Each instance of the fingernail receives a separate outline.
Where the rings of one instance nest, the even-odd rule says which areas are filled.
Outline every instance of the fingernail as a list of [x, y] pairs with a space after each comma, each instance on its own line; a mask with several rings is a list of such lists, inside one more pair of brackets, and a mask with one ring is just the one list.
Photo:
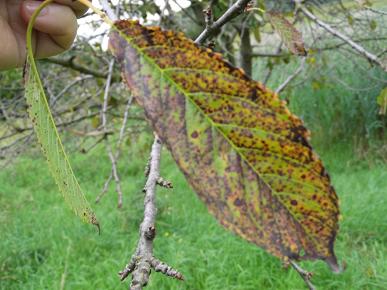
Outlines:
[[[24, 5], [26, 12], [30, 15], [32, 15], [35, 11], [42, 3], [43, 2], [37, 1], [25, 1]], [[39, 14], [39, 16], [43, 16], [48, 13], [48, 9], [46, 6]]]

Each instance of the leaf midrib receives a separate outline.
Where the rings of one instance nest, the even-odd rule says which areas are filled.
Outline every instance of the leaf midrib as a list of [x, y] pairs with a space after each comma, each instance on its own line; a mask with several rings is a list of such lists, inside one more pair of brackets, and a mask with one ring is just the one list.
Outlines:
[[[216, 128], [219, 134], [223, 136], [224, 138], [230, 145], [249, 166], [257, 176], [259, 178], [260, 178], [271, 191], [271, 192], [275, 192], [260, 174], [241, 152], [238, 149], [230, 139], [215, 125], [216, 123], [212, 121], [194, 101], [189, 95], [190, 93], [185, 91], [184, 88], [177, 83], [150, 57], [139, 47], [133, 43], [131, 38], [126, 35], [125, 33], [118, 29], [115, 30], [136, 50], [138, 54], [142, 57], [148, 62], [150, 66], [155, 68], [166, 81], [170, 83], [170, 85], [176, 87], [190, 102], [204, 117], [208, 121], [211, 126]], [[278, 203], [282, 205], [293, 219], [299, 224], [297, 220], [285, 205], [275, 195], [269, 194], [276, 199]], [[310, 235], [307, 235], [313, 244], [318, 245], [314, 237]], [[304, 228], [300, 223], [300, 225], [304, 230]], [[277, 225], [277, 221], [275, 220], [275, 221]]]

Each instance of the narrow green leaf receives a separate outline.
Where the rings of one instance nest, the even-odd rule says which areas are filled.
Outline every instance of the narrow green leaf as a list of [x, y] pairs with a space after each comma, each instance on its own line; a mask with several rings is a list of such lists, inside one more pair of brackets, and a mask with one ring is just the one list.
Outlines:
[[83, 221], [95, 225], [99, 228], [99, 224], [94, 213], [91, 208], [84, 195], [74, 174], [66, 154], [53, 119], [34, 59], [32, 44], [32, 37], [33, 25], [37, 16], [44, 7], [50, 4], [54, 0], [49, 0], [42, 3], [30, 20], [27, 31], [27, 58], [25, 66], [25, 96], [27, 101], [29, 114], [33, 124], [37, 137], [48, 163], [49, 168], [66, 202], [71, 208]]
[[387, 109], [387, 87], [385, 87], [380, 93], [377, 98], [377, 103], [380, 107], [379, 112], [380, 115], [386, 115]]
[[354, 20], [352, 16], [353, 15], [348, 15], [347, 18], [348, 24], [351, 26], [353, 26], [354, 22]]
[[255, 39], [257, 42], [258, 43], [262, 42], [261, 41], [261, 35], [260, 31], [261, 27], [258, 25], [257, 24], [255, 28], [254, 26], [253, 32]]
[[377, 27], [377, 22], [374, 20], [372, 20], [369, 22], [370, 28], [373, 32]]

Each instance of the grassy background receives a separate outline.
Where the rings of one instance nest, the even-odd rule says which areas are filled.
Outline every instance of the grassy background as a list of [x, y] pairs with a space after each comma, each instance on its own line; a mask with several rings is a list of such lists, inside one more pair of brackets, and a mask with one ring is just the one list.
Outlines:
[[[145, 145], [131, 148], [127, 164], [119, 164], [123, 179], [124, 207], [120, 210], [116, 209], [117, 197], [112, 188], [99, 205], [93, 205], [102, 224], [102, 235], [98, 235], [93, 227], [81, 223], [64, 204], [43, 160], [36, 153], [19, 159], [10, 167], [0, 172], [0, 289], [127, 289], [127, 283], [120, 283], [116, 272], [122, 269], [134, 250], [137, 239], [139, 223], [142, 217], [142, 205], [143, 167], [146, 161], [149, 147]], [[189, 187], [167, 152], [163, 152], [162, 171], [165, 177], [174, 181], [174, 190], [158, 189], [158, 233], [155, 243], [155, 255], [183, 272], [186, 278], [185, 282], [169, 279], [158, 273], [152, 273], [149, 289], [306, 289], [300, 277], [292, 270], [283, 269], [280, 262], [255, 246], [244, 241], [223, 229], [207, 212], [205, 207]], [[341, 200], [343, 218], [336, 245], [336, 251], [340, 261], [347, 265], [346, 271], [339, 275], [331, 273], [323, 262], [303, 262], [302, 266], [315, 273], [313, 280], [318, 289], [387, 289], [387, 257], [386, 210], [387, 166], [380, 162], [354, 162], [351, 150], [345, 147], [336, 147], [322, 154]], [[110, 170], [110, 164], [102, 150], [97, 149], [89, 155], [71, 154], [74, 168], [90, 200], [94, 200]], [[147, 140], [143, 137], [144, 144], [151, 144]]]

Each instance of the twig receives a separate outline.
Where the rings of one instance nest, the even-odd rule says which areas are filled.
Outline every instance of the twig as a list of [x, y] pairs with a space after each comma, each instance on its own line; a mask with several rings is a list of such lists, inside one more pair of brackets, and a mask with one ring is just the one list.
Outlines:
[[68, 265], [69, 256], [72, 244], [70, 239], [69, 242], [66, 252], [65, 263], [63, 272], [61, 276], [60, 286], [60, 290], [66, 289], [65, 288], [65, 282], [67, 277]]
[[302, 71], [305, 65], [306, 59], [306, 57], [302, 57], [301, 62], [299, 66], [294, 72], [294, 73], [289, 76], [275, 91], [275, 93], [279, 93], [286, 88], [287, 85]]
[[[82, 121], [93, 117], [99, 114], [99, 112], [95, 112], [88, 115], [82, 116], [78, 118], [74, 119], [70, 121], [59, 123], [55, 126], [57, 126], [57, 128], [66, 127], [75, 123], [81, 122]], [[11, 134], [4, 135], [0, 137], [0, 141], [2, 141], [13, 137], [14, 136], [26, 131], [32, 131], [34, 127], [30, 126], [29, 127], [19, 128], [15, 128], [15, 132], [9, 133]]]
[[383, 15], [387, 15], [387, 11], [376, 9], [369, 6], [365, 6], [365, 10], [366, 9], [374, 13]]
[[372, 63], [379, 65], [384, 71], [387, 71], [387, 65], [382, 62], [377, 56], [369, 52], [360, 45], [357, 43], [351, 40], [350, 38], [333, 28], [328, 24], [319, 19], [302, 4], [300, 0], [293, 0], [296, 4], [297, 5], [299, 10], [302, 11], [305, 16], [333, 35], [339, 38], [350, 45], [353, 49], [366, 58]]
[[117, 207], [120, 208], [122, 207], [122, 202], [123, 204], [122, 198], [123, 200], [123, 195], [121, 187], [121, 183], [117, 168], [117, 161], [114, 156], [111, 148], [109, 144], [108, 149], [108, 155], [111, 161], [112, 165], [112, 171], [116, 186], [116, 191], [118, 195], [118, 203]]
[[[55, 64], [72, 69], [81, 73], [84, 74], [93, 76], [97, 78], [101, 78], [106, 79], [107, 75], [107, 73], [99, 72], [101, 71], [96, 71], [81, 65], [76, 62], [75, 61], [75, 57], [71, 57], [67, 59], [55, 58], [51, 58], [43, 59], [40, 61]], [[112, 82], [117, 82], [121, 79], [119, 75], [115, 75], [112, 79]]]
[[[116, 191], [118, 195], [118, 208], [122, 207], [122, 195], [121, 183], [117, 168], [117, 160], [120, 154], [114, 154], [110, 143], [106, 134], [105, 137], [105, 144], [108, 155], [112, 165], [112, 169], [109, 177], [105, 183], [102, 192], [98, 195], [96, 199], [96, 203], [98, 203], [102, 196], [106, 193], [111, 180], [114, 178], [116, 186]], [[114, 59], [112, 59], [109, 64], [109, 69], [106, 81], [103, 106], [102, 113], [102, 127], [105, 132], [108, 132], [107, 125], [107, 112], [109, 89], [110, 89], [114, 66]], [[118, 20], [120, 5], [117, 5], [115, 11], [112, 10], [107, 0], [100, 0], [102, 6], [109, 18], [114, 21]], [[124, 124], [126, 127], [127, 114], [125, 119], [124, 117]], [[120, 139], [122, 139], [121, 132], [120, 133]], [[125, 129], [124, 127], [121, 131]]]
[[162, 177], [160, 177], [157, 179], [157, 183], [156, 181], [157, 185], [158, 185], [162, 187], [170, 189], [173, 188], [172, 182], [168, 180], [166, 180]]
[[234, 18], [242, 13], [248, 4], [251, 0], [238, 0], [216, 21], [210, 25], [207, 25], [203, 32], [199, 35], [195, 41], [195, 42], [199, 44], [203, 44], [205, 40], [215, 35], [218, 30], [225, 24], [230, 21]]
[[[111, 8], [107, 0], [100, 0], [101, 5], [106, 13], [110, 19], [114, 21], [118, 20], [118, 16], [117, 10], [115, 13]], [[118, 4], [117, 7], [119, 6]]]
[[211, 27], [213, 24], [213, 15], [211, 7], [206, 8], [208, 9], [203, 10], [204, 16], [206, 27], [206, 29], [211, 29]]
[[[266, 57], [270, 58], [283, 57], [287, 57], [292, 56], [292, 53], [286, 52], [281, 53], [261, 52], [253, 52], [252, 54], [251, 52], [251, 57]], [[346, 45], [348, 45], [349, 44], [345, 42], [341, 42], [333, 45], [322, 46], [324, 47], [313, 46], [309, 47], [311, 50], [319, 51], [319, 52], [336, 49]], [[360, 38], [353, 41], [358, 42], [373, 42], [381, 40], [386, 40], [387, 38], [387, 37], [370, 37], [368, 38]], [[381, 51], [383, 52], [377, 53], [379, 58], [381, 54], [385, 51]]]
[[[263, 84], [265, 84], [266, 85], [272, 74], [274, 66], [272, 65], [267, 72], [263, 80]], [[281, 52], [282, 48], [283, 42], [281, 41], [278, 46], [275, 52], [275, 54], [279, 54]], [[270, 61], [269, 59], [268, 63]]]
[[80, 82], [82, 82], [86, 80], [91, 79], [94, 77], [90, 75], [86, 75], [88, 76], [78, 77], [77, 77], [64, 88], [55, 96], [54, 97], [50, 104], [51, 107], [55, 106], [55, 105], [60, 98], [65, 94], [75, 85]]
[[[105, 144], [108, 155], [112, 165], [112, 170], [111, 174], [115, 181], [116, 187], [116, 191], [118, 195], [118, 208], [122, 208], [122, 196], [123, 196], [121, 187], [121, 183], [117, 168], [117, 159], [116, 159], [111, 146], [108, 139], [108, 135], [106, 133], [105, 138]], [[109, 71], [106, 83], [104, 95], [104, 99], [102, 111], [102, 127], [104, 132], [108, 132], [107, 123], [107, 115], [108, 99], [111, 82], [111, 78], [113, 73], [114, 65], [114, 59], [111, 59], [109, 66]], [[109, 176], [108, 180], [109, 182], [105, 183], [103, 193], [106, 192], [109, 183], [111, 178]], [[98, 201], [103, 194], [100, 194], [97, 198]]]
[[[119, 135], [119, 138], [117, 142], [115, 155], [113, 159], [118, 160], [120, 156], [122, 143], [125, 132], [126, 127], [129, 114], [129, 110], [133, 99], [132, 95], [128, 100], [125, 110], [122, 124]], [[94, 202], [98, 203], [101, 199], [107, 192], [110, 183], [112, 179], [114, 174], [114, 171], [113, 166], [110, 174], [107, 180], [105, 181], [103, 189]]]
[[180, 280], [184, 279], [181, 273], [153, 257], [153, 240], [156, 234], [155, 223], [157, 208], [156, 210], [155, 201], [156, 185], [157, 181], [160, 177], [159, 173], [162, 144], [156, 135], [152, 147], [150, 156], [149, 173], [145, 187], [146, 188], [144, 202], [144, 216], [143, 221], [140, 226], [140, 236], [135, 253], [126, 267], [119, 273], [122, 282], [131, 272], [132, 274], [132, 280], [130, 288], [132, 290], [141, 289], [148, 284], [151, 269]]
[[150, 262], [152, 268], [157, 272], [161, 272], [167, 276], [175, 278], [179, 280], [184, 280], [184, 278], [182, 274], [161, 261], [153, 257], [152, 256], [149, 262]]
[[81, 153], [86, 154], [96, 147], [96, 146], [104, 140], [104, 137], [100, 138], [87, 148], [83, 148], [79, 151], [81, 151]]
[[102, 197], [107, 193], [109, 185], [113, 177], [113, 175], [111, 172], [107, 180], [105, 181], [103, 189], [99, 195], [97, 197], [95, 201], [95, 203], [99, 203]]
[[303, 269], [296, 263], [293, 260], [289, 260], [289, 262], [292, 266], [299, 274], [302, 277], [309, 289], [310, 290], [316, 290], [315, 286], [311, 283], [311, 279], [313, 275], [312, 273], [307, 271]]
[[[202, 24], [195, 19], [197, 18], [195, 18], [188, 12], [187, 12], [185, 8], [182, 8], [184, 7], [180, 5], [178, 0], [172, 0], [181, 10], [184, 14], [186, 16], [192, 20], [193, 22], [199, 26]], [[167, 2], [168, 4], [168, 1]]]

